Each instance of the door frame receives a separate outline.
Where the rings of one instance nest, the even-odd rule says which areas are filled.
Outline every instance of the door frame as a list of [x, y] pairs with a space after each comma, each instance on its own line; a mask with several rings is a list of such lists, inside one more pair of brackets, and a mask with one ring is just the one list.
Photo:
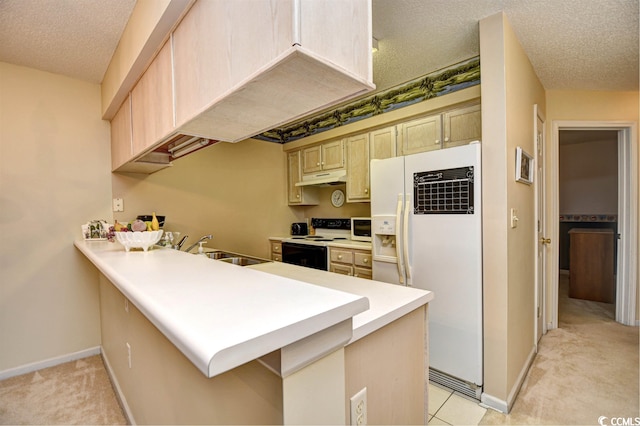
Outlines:
[[[559, 130], [618, 130], [618, 234], [622, 236], [618, 241], [618, 254], [616, 284], [616, 321], [626, 325], [636, 325], [636, 313], [638, 238], [638, 138], [637, 123], [625, 121], [553, 121], [550, 154], [551, 161], [548, 187], [550, 191], [551, 211], [550, 230], [553, 243], [550, 248], [550, 259], [559, 259], [559, 177]], [[550, 319], [548, 329], [558, 328], [558, 291], [559, 265], [557, 261], [552, 261], [549, 268]]]
[[[548, 276], [548, 246], [539, 242], [540, 234], [547, 235], [547, 228], [546, 177], [546, 118], [536, 103], [534, 105], [533, 111], [534, 129], [533, 135], [534, 143], [536, 178], [534, 182], [535, 192], [535, 233], [534, 237], [535, 245], [535, 264], [534, 295], [535, 299], [534, 310], [534, 346], [537, 353], [539, 337], [547, 333], [547, 306], [546, 299]], [[538, 167], [541, 167], [542, 176], [539, 180], [537, 172]], [[542, 122], [542, 128], [538, 128], [538, 121]], [[542, 164], [538, 164], [540, 157]], [[538, 139], [540, 134], [542, 140]]]

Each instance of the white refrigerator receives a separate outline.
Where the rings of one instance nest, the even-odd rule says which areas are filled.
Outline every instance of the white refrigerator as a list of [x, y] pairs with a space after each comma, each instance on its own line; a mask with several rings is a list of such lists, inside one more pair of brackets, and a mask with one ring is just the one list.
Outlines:
[[405, 156], [371, 161], [371, 201], [373, 268], [373, 279], [390, 283], [411, 286], [433, 291], [435, 296], [428, 309], [430, 379], [476, 398], [480, 397], [483, 380], [482, 277], [482, 241], [480, 144], [476, 142], [467, 145]]

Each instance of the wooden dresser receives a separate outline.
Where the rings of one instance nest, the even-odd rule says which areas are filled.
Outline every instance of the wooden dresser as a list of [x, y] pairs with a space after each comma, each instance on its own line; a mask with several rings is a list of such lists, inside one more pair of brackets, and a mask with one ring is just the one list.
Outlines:
[[570, 239], [570, 272], [569, 297], [608, 303], [614, 303], [615, 299], [614, 272], [614, 234], [612, 229], [588, 228], [575, 228], [569, 231]]

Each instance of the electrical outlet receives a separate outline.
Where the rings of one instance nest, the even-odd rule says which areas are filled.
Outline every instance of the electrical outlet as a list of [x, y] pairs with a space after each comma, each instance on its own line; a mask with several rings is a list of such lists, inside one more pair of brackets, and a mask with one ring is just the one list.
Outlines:
[[351, 425], [367, 425], [367, 388], [365, 387], [350, 398]]
[[113, 201], [113, 211], [116, 212], [122, 212], [124, 211], [124, 207], [123, 200], [122, 198], [114, 198]]
[[129, 343], [127, 341], [126, 345], [127, 349], [128, 362], [128, 366], [131, 370], [132, 366], [132, 360], [131, 347]]

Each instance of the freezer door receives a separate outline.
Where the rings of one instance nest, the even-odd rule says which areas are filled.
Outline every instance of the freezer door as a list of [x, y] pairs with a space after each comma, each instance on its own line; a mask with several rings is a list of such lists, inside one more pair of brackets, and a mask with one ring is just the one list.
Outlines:
[[433, 291], [435, 298], [429, 305], [429, 334], [430, 366], [445, 373], [471, 383], [482, 385], [482, 241], [480, 159], [480, 145], [474, 144], [460, 147], [444, 149], [405, 157], [405, 185], [411, 197], [410, 231], [409, 246], [413, 286]]
[[405, 285], [405, 279], [402, 260], [402, 231], [401, 224], [403, 203], [398, 204], [398, 199], [402, 200], [404, 192], [404, 157], [395, 157], [381, 160], [372, 160], [370, 166], [371, 194], [372, 240], [373, 259], [372, 266], [373, 279], [394, 284]]

